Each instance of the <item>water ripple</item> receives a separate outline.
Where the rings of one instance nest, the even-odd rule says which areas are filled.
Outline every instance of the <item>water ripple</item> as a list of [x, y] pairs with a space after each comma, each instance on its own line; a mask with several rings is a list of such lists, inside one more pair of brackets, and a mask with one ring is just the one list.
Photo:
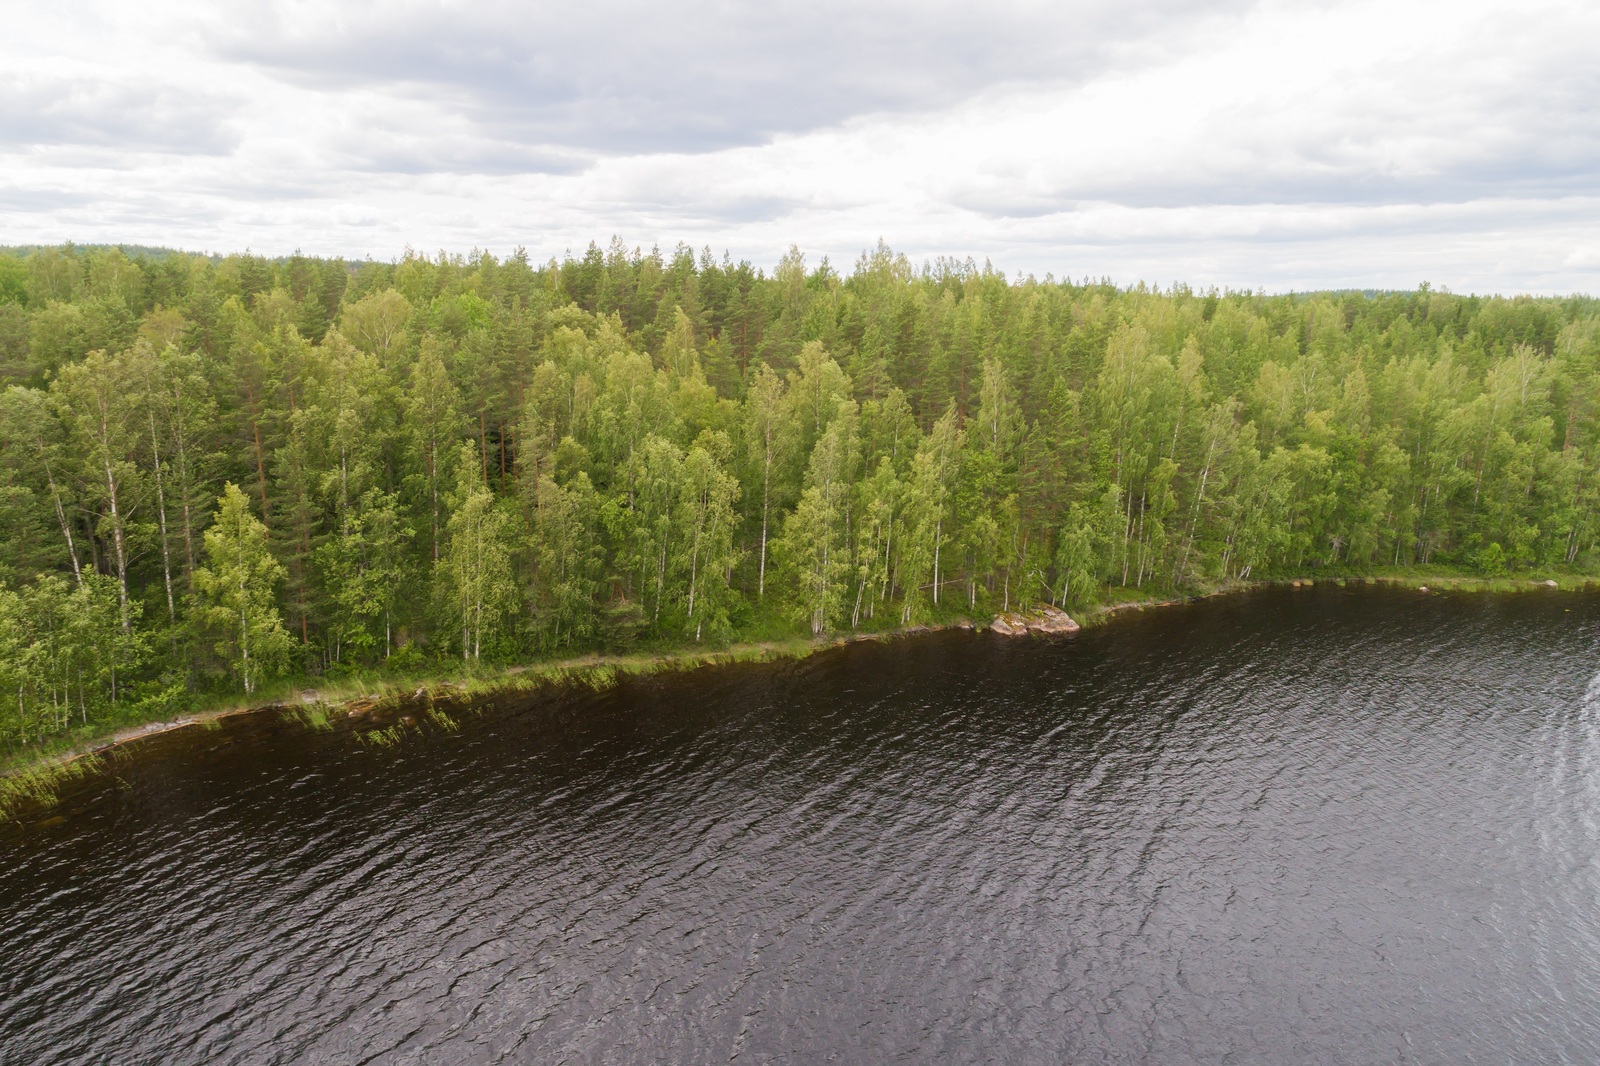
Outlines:
[[629, 682], [605, 694], [548, 694], [463, 717], [460, 732], [408, 738], [397, 750], [365, 750], [346, 733], [308, 734], [241, 719], [216, 733], [176, 734], [117, 767], [122, 781], [65, 819], [0, 840], [0, 1061], [125, 1063], [833, 1061], [992, 1062], [1596, 1062], [1600, 1047], [1600, 598], [1438, 596], [1316, 588], [1148, 612], [1058, 643], [957, 634], [840, 649], [804, 662]]

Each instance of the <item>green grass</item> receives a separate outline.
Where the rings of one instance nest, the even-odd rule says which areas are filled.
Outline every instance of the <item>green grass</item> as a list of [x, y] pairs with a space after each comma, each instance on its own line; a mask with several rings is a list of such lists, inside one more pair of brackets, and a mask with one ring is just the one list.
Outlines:
[[105, 760], [96, 755], [87, 755], [68, 760], [43, 760], [0, 776], [0, 820], [11, 818], [28, 809], [47, 809], [59, 802], [63, 789], [69, 785], [100, 773], [105, 767]]
[[433, 706], [429, 706], [424, 713], [425, 717], [436, 727], [446, 732], [458, 732], [460, 727], [458, 721]]
[[333, 724], [326, 706], [319, 703], [292, 709], [285, 715], [313, 732], [324, 732], [333, 730]]
[[360, 731], [355, 734], [358, 742], [367, 747], [387, 748], [399, 745], [403, 741], [405, 734], [405, 727], [397, 724], [386, 728]]

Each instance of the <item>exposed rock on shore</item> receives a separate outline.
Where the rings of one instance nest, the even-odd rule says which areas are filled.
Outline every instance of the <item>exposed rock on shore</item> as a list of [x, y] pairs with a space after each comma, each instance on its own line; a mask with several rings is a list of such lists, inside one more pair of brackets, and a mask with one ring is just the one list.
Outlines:
[[996, 616], [991, 624], [991, 629], [996, 633], [1007, 636], [1021, 636], [1029, 633], [1060, 634], [1076, 632], [1081, 626], [1064, 612], [1053, 607], [1045, 607], [1029, 614], [1013, 613], [1003, 613]]

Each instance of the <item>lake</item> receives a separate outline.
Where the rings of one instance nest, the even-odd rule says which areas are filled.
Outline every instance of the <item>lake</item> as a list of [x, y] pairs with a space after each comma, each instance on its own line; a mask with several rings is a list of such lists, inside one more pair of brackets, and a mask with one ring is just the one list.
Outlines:
[[726, 667], [626, 681], [604, 692], [549, 691], [453, 714], [455, 730], [424, 718], [388, 747], [258, 714], [148, 740], [57, 816], [0, 837], [0, 1061], [23, 1063], [695, 1062], [1172, 1063], [1600, 1062], [1600, 597], [1567, 593], [1449, 594], [1323, 586], [1262, 591], [1137, 613], [1062, 640], [951, 632], [833, 649], [799, 662]]

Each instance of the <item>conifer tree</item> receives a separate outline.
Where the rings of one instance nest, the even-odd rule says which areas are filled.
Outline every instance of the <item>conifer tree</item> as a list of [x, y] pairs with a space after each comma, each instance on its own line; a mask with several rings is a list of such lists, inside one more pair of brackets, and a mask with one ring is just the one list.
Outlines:
[[256, 691], [269, 670], [378, 663], [404, 636], [421, 656], [512, 657], [658, 641], [728, 639], [783, 618], [812, 634], [1052, 602], [1078, 609], [1117, 585], [1154, 594], [1271, 576], [1421, 566], [1520, 577], [1600, 569], [1600, 310], [1591, 297], [1510, 300], [1418, 292], [1269, 295], [1006, 278], [990, 268], [943, 259], [921, 271], [880, 244], [846, 278], [791, 249], [775, 272], [678, 248], [670, 257], [612, 242], [563, 261], [410, 255], [394, 263], [169, 255], [159, 260], [67, 247], [0, 256], [0, 591], [0, 735], [10, 744], [110, 721], [134, 700], [181, 683], [201, 702], [221, 683]]

